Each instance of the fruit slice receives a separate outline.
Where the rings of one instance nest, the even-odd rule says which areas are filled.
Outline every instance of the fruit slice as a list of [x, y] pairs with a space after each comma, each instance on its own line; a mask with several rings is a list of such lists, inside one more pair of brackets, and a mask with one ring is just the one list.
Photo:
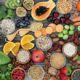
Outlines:
[[24, 45], [34, 40], [34, 37], [32, 35], [26, 34], [28, 35], [24, 35], [21, 40], [21, 45]]
[[34, 1], [32, 0], [25, 0], [23, 1], [23, 5], [27, 10], [31, 10], [34, 4]]
[[3, 49], [3, 51], [7, 56], [11, 50], [15, 47], [15, 43], [11, 42], [7, 42], [4, 46]]
[[62, 32], [64, 28], [63, 29], [63, 25], [59, 24], [56, 26], [56, 32]]
[[16, 10], [16, 14], [18, 17], [22, 17], [26, 16], [27, 12], [25, 8], [21, 7], [17, 7]]
[[19, 35], [22, 36], [29, 32], [31, 30], [29, 29], [19, 29]]
[[15, 32], [12, 34], [6, 36], [9, 41], [12, 41], [16, 36], [18, 32], [17, 30], [16, 32]]
[[32, 43], [28, 43], [24, 45], [22, 45], [22, 47], [23, 49], [28, 50], [32, 49], [34, 46], [34, 44]]
[[15, 43], [16, 46], [11, 50], [13, 51], [11, 51], [14, 56], [16, 56], [16, 55], [18, 52], [20, 47], [20, 43], [18, 42]]
[[35, 34], [35, 37], [40, 37], [42, 35], [41, 31], [37, 31], [33, 34]]
[[55, 31], [56, 33], [56, 24], [51, 23], [47, 26], [52, 27], [54, 33]]
[[46, 33], [49, 34], [51, 34], [53, 31], [52, 27], [47, 27], [46, 29]]
[[9, 57], [4, 54], [4, 53], [0, 51], [0, 66], [8, 63], [11, 61]]
[[47, 35], [46, 30], [47, 29], [43, 28], [39, 31], [41, 31], [42, 35]]

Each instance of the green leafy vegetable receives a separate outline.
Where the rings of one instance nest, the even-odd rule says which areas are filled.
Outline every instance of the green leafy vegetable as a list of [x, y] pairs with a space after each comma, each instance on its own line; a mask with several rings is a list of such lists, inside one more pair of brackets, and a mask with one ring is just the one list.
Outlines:
[[3, 65], [9, 63], [11, 60], [9, 57], [2, 52], [0, 50], [0, 65]]

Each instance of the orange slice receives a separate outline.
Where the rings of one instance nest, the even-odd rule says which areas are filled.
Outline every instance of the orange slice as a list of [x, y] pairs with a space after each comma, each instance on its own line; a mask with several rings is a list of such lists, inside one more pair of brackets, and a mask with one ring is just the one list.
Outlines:
[[18, 32], [17, 30], [16, 32], [15, 32], [12, 34], [6, 36], [9, 41], [12, 41], [16, 36]]
[[49, 34], [50, 34], [54, 31], [53, 30], [51, 27], [47, 27], [46, 29], [46, 33]]
[[7, 42], [4, 46], [3, 49], [3, 51], [7, 56], [11, 50], [16, 46], [15, 43], [11, 42]]
[[43, 28], [39, 31], [41, 31], [42, 35], [47, 35], [46, 30], [47, 29]]
[[56, 24], [50, 23], [48, 26], [52, 27], [54, 33], [55, 31], [56, 33]]
[[24, 35], [21, 40], [21, 45], [25, 45], [25, 44], [29, 43], [34, 40], [34, 37], [32, 35], [28, 34], [26, 35]]
[[18, 42], [16, 42], [15, 45], [16, 45], [11, 51], [14, 56], [16, 56], [18, 52], [20, 47], [20, 43]]
[[34, 33], [35, 37], [40, 37], [42, 35], [41, 31], [37, 31]]
[[19, 34], [20, 36], [24, 36], [26, 34], [31, 30], [29, 29], [19, 29]]
[[24, 45], [22, 45], [22, 47], [23, 49], [28, 50], [32, 49], [34, 46], [34, 44], [32, 43], [28, 43]]
[[56, 26], [56, 32], [62, 32], [63, 30], [63, 25], [59, 24]]

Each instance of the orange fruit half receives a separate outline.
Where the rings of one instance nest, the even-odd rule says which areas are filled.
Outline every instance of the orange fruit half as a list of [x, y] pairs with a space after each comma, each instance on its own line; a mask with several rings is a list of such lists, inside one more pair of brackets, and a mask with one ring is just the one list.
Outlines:
[[15, 45], [16, 45], [11, 51], [14, 56], [16, 56], [16, 55], [18, 52], [20, 47], [20, 43], [18, 42], [16, 42]]
[[34, 44], [32, 43], [28, 43], [24, 45], [22, 45], [22, 47], [23, 49], [28, 50], [32, 49], [34, 46]]
[[7, 42], [4, 46], [3, 49], [3, 51], [7, 56], [11, 50], [16, 46], [15, 43], [11, 42]]
[[29, 43], [34, 40], [34, 37], [32, 35], [26, 34], [28, 35], [24, 35], [21, 40], [21, 45], [25, 45], [25, 44]]

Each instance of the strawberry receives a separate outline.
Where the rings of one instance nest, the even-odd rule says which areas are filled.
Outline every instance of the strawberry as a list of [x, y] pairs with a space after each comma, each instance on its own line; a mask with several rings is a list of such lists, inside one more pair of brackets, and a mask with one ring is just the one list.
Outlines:
[[69, 77], [64, 74], [61, 73], [59, 74], [60, 80], [69, 80]]
[[62, 73], [66, 75], [68, 71], [68, 68], [67, 67], [63, 67], [60, 71]]

